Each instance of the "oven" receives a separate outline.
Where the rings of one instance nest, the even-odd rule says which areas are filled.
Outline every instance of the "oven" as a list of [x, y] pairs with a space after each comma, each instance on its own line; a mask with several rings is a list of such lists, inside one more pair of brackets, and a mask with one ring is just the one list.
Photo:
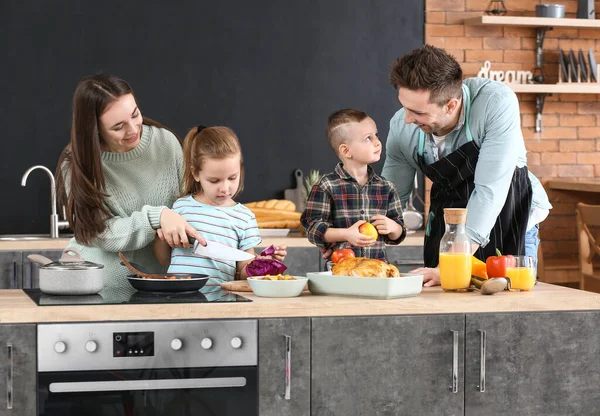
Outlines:
[[163, 415], [186, 416], [258, 416], [257, 320], [208, 320], [204, 321], [172, 321], [54, 324], [38, 324], [38, 416], [156, 416]]

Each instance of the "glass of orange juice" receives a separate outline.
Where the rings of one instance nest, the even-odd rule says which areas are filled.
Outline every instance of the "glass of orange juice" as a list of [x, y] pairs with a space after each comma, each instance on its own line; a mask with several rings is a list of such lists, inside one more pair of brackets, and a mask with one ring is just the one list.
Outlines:
[[530, 291], [536, 283], [536, 274], [534, 264], [533, 257], [529, 256], [514, 256], [515, 264], [506, 267], [506, 274], [509, 279], [510, 277], [511, 289], [519, 291]]

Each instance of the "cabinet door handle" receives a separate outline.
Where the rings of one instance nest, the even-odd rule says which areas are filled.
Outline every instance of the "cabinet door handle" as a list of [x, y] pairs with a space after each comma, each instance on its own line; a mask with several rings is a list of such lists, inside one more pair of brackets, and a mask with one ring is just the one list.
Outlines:
[[454, 393], [458, 393], [458, 364], [459, 356], [458, 358], [459, 344], [458, 346], [459, 338], [459, 331], [451, 331], [453, 334], [453, 352], [452, 375], [452, 383], [449, 389]]
[[13, 262], [13, 284], [12, 288], [15, 289], [19, 287], [17, 284], [17, 263], [15, 262]]
[[283, 395], [285, 400], [290, 400], [291, 394], [291, 336], [284, 335], [285, 341], [285, 390]]
[[485, 377], [486, 367], [485, 369], [486, 363], [486, 331], [478, 330], [480, 333], [480, 378], [478, 387], [480, 392], [485, 392]]
[[7, 358], [8, 362], [7, 381], [7, 409], [13, 409], [13, 347], [12, 343], [7, 343]]

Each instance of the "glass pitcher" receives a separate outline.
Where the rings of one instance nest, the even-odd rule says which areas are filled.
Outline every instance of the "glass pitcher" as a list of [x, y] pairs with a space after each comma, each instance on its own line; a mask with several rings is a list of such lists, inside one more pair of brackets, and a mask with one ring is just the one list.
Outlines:
[[467, 208], [444, 208], [445, 232], [440, 242], [439, 255], [439, 265], [441, 285], [445, 291], [465, 291], [470, 287], [472, 260], [471, 259], [472, 254], [470, 241], [466, 234], [466, 224]]

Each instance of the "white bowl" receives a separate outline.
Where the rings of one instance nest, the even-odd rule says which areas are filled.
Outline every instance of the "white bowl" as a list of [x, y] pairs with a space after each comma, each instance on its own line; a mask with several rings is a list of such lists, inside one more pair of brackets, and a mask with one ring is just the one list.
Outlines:
[[306, 286], [308, 279], [309, 278], [293, 276], [295, 280], [263, 280], [263, 276], [256, 276], [252, 277], [248, 277], [247, 280], [255, 295], [262, 297], [295, 297], [300, 295]]

